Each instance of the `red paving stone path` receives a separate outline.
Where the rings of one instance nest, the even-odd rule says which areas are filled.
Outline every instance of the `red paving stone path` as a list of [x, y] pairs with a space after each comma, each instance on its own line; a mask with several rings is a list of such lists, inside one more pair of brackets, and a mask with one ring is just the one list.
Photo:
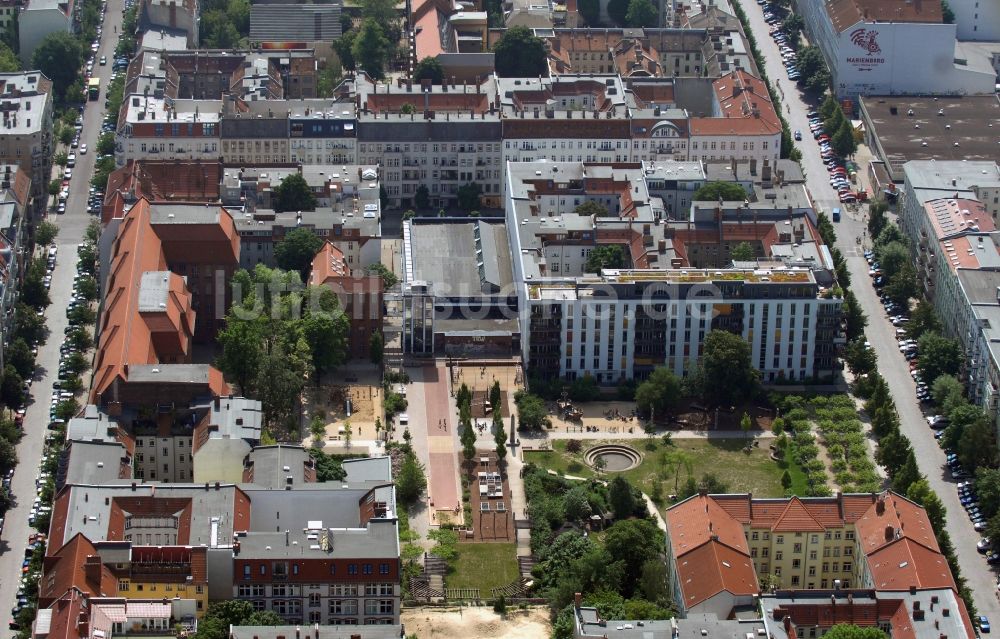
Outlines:
[[[429, 496], [434, 510], [455, 512], [456, 504], [460, 509], [461, 503], [458, 488], [458, 466], [455, 433], [456, 424], [450, 408], [447, 374], [446, 368], [424, 367], [423, 372], [424, 384], [427, 439], [428, 443], [430, 483]], [[447, 430], [443, 429], [438, 423], [443, 419], [447, 421]]]

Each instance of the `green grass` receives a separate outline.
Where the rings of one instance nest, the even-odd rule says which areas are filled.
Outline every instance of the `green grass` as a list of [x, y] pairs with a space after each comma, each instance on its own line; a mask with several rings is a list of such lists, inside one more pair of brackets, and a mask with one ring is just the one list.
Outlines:
[[519, 578], [519, 572], [516, 556], [515, 543], [461, 543], [457, 545], [458, 557], [454, 564], [454, 568], [446, 578], [446, 587], [451, 588], [479, 588], [481, 598], [489, 598], [491, 594], [490, 589], [508, 584]]
[[781, 471], [787, 469], [792, 480], [792, 484], [790, 488], [790, 494], [802, 496], [808, 495], [808, 477], [804, 470], [792, 459], [783, 460], [777, 464]]
[[[776, 497], [785, 495], [780, 480], [783, 469], [770, 459], [767, 447], [754, 448], [748, 456], [743, 450], [745, 443], [742, 438], [726, 439], [679, 439], [673, 439], [673, 445], [668, 447], [659, 440], [633, 440], [628, 442], [616, 441], [630, 445], [643, 455], [643, 461], [638, 467], [624, 472], [625, 477], [649, 495], [655, 482], [659, 482], [664, 495], [677, 492], [675, 486], [682, 488], [688, 477], [687, 468], [682, 465], [678, 476], [674, 467], [664, 467], [664, 456], [675, 450], [684, 452], [690, 461], [691, 475], [697, 480], [707, 473], [714, 473], [717, 478], [726, 484], [730, 492], [752, 492], [754, 496]], [[566, 453], [566, 440], [554, 440], [552, 451], [525, 451], [525, 460], [558, 473], [590, 478], [596, 476], [595, 472], [583, 462], [583, 454], [591, 447], [609, 441], [585, 441], [580, 453]], [[805, 477], [801, 470], [793, 466], [790, 470], [794, 484], [796, 480], [804, 485]], [[616, 473], [604, 472], [605, 477], [611, 477]]]

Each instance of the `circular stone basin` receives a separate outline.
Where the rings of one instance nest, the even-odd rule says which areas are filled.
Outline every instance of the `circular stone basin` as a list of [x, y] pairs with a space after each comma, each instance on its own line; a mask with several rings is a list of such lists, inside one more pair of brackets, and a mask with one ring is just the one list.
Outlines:
[[614, 472], [619, 472], [629, 470], [641, 464], [642, 456], [638, 451], [629, 446], [617, 444], [606, 444], [596, 446], [588, 450], [584, 456], [585, 462], [591, 466], [596, 468], [597, 459], [602, 459], [605, 465], [603, 470]]

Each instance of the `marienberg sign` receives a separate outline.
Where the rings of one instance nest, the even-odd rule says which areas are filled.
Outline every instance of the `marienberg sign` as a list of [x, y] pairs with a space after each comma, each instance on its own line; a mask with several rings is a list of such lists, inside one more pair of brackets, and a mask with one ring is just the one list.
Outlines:
[[858, 71], [870, 70], [884, 63], [886, 58], [877, 56], [883, 52], [878, 42], [878, 31], [870, 30], [863, 28], [858, 28], [850, 33], [850, 39], [852, 43], [868, 55], [857, 57], [850, 57], [846, 58], [846, 62], [855, 66]]

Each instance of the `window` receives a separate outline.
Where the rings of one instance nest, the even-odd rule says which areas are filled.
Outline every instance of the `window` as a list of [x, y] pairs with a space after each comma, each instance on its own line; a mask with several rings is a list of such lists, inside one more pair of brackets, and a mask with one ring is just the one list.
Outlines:
[[776, 561], [781, 561], [783, 558], [783, 551], [778, 550], [780, 551], [776, 551], [775, 556]]
[[128, 590], [130, 585], [128, 580], [120, 580], [118, 583], [118, 590], [119, 592]]
[[348, 574], [350, 575], [354, 575], [358, 574], [357, 571], [357, 564], [348, 564]]
[[310, 593], [308, 600], [308, 604], [310, 608], [315, 608], [321, 606], [321, 596], [317, 593]]
[[783, 535], [777, 535], [776, 538], [776, 542], [778, 545], [782, 545], [784, 541], [784, 539]]
[[843, 571], [846, 572], [850, 572], [852, 569], [852, 563], [850, 562], [844, 562], [843, 567]]

